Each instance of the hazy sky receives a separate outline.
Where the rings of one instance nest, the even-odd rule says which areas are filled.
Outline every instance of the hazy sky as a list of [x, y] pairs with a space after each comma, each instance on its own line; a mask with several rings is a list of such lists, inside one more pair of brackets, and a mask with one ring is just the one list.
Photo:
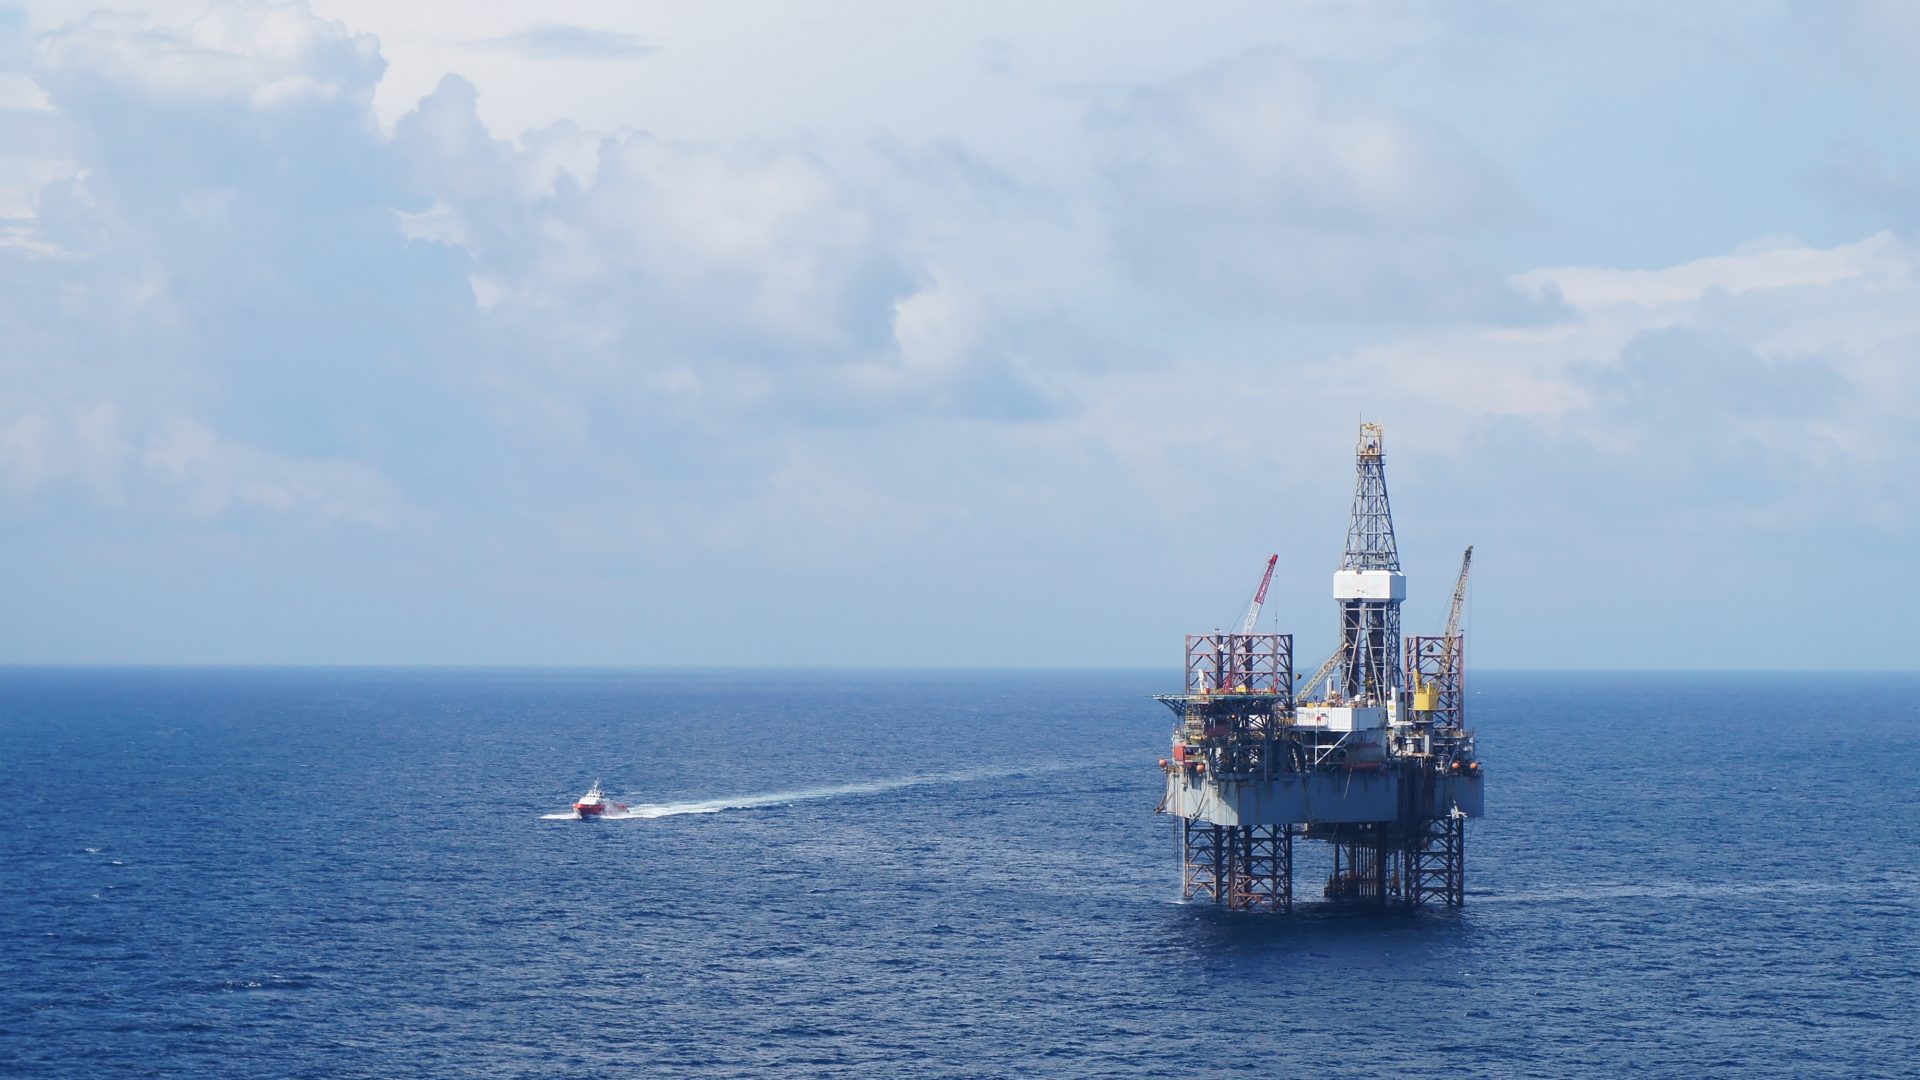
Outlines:
[[1920, 571], [1920, 5], [1897, 3], [908, 3], [160, 3], [134, 14], [50, 1], [0, 13], [0, 661], [1177, 665], [1181, 634], [1235, 621], [1269, 552], [1282, 556], [1269, 609], [1312, 655], [1330, 646], [1356, 419], [1383, 421], [1414, 631], [1437, 630], [1461, 547], [1477, 546], [1470, 658], [1491, 667], [1914, 667]]

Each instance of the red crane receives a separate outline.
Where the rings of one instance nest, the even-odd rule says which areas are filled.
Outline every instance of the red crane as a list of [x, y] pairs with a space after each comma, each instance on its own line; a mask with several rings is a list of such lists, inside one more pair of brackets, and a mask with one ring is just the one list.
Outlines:
[[1277, 553], [1270, 557], [1259, 585], [1240, 627], [1240, 634], [1244, 635], [1253, 634], [1277, 561]]

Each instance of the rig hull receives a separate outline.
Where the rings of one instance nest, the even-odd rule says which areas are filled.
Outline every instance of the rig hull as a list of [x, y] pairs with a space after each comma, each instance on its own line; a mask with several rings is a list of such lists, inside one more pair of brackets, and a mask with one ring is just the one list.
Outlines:
[[1484, 774], [1435, 776], [1430, 779], [1421, 772], [1387, 768], [1375, 770], [1285, 774], [1265, 779], [1215, 779], [1174, 771], [1167, 776], [1165, 811], [1178, 817], [1227, 827], [1326, 824], [1357, 824], [1445, 817], [1455, 812], [1472, 819], [1484, 814]]

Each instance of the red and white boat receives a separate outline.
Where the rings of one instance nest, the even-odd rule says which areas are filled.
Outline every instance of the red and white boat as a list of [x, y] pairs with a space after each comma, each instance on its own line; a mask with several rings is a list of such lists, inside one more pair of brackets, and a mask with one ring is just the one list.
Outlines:
[[600, 781], [596, 780], [588, 792], [572, 805], [577, 817], [584, 820], [601, 817], [609, 811], [626, 811], [627, 805], [609, 802], [601, 790]]

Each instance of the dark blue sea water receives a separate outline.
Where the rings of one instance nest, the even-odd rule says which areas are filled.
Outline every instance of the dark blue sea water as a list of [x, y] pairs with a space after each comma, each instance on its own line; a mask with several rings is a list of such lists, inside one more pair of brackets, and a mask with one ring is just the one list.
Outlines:
[[[1179, 904], [1172, 825], [1153, 814], [1170, 717], [1149, 699], [1178, 673], [929, 673], [13, 670], [0, 672], [0, 1066], [5, 1075], [460, 1076], [1203, 1074], [1243, 1068], [1276, 1075], [1913, 1075], [1920, 1063], [1920, 678], [1908, 676], [1475, 675], [1471, 704], [1488, 768], [1489, 817], [1470, 826], [1468, 906], [1407, 916], [1307, 910], [1274, 918]], [[549, 820], [598, 777], [652, 816], [594, 823]], [[1299, 891], [1312, 896], [1323, 865], [1302, 849]]]

